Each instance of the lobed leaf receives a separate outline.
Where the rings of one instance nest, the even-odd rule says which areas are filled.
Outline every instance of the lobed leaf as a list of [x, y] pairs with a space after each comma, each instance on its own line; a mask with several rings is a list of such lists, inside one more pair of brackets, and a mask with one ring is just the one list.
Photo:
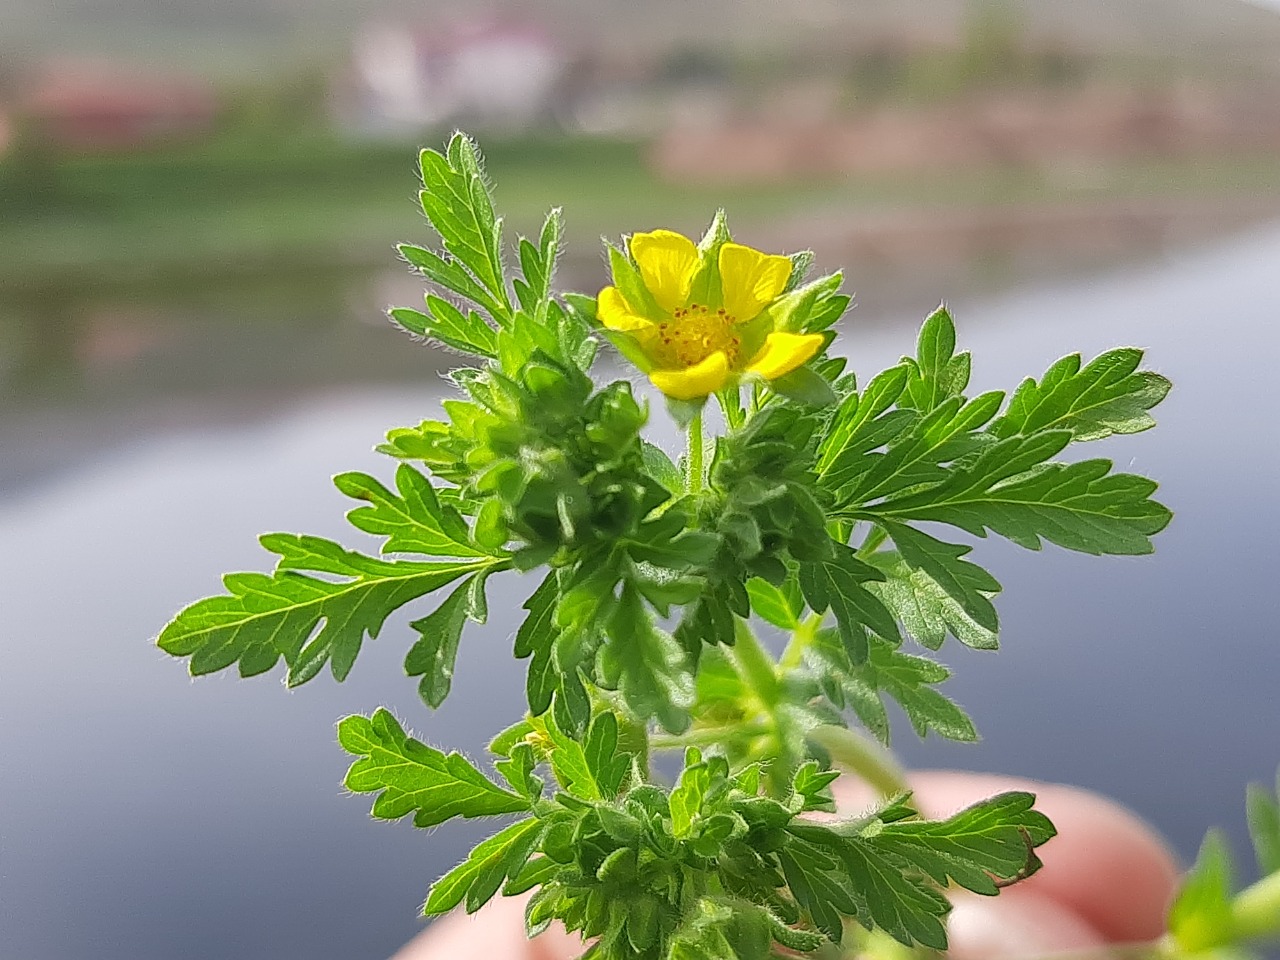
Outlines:
[[867, 659], [867, 628], [888, 640], [900, 642], [900, 634], [892, 616], [880, 601], [863, 584], [885, 579], [883, 573], [856, 558], [853, 550], [843, 544], [836, 543], [832, 559], [801, 563], [799, 581], [806, 602], [815, 613], [822, 613], [830, 609], [835, 617], [850, 660], [857, 664]]
[[530, 809], [530, 800], [497, 786], [457, 752], [446, 754], [407, 735], [388, 710], [378, 709], [372, 717], [348, 716], [338, 725], [338, 739], [345, 751], [358, 756], [344, 779], [344, 785], [353, 792], [377, 793], [371, 814], [381, 819], [395, 820], [413, 813], [415, 827], [431, 827], [455, 817], [473, 818], [520, 812]]
[[516, 878], [528, 862], [537, 845], [544, 827], [536, 818], [527, 818], [515, 822], [476, 846], [462, 862], [434, 883], [423, 907], [423, 913], [428, 916], [446, 913], [465, 901], [466, 913], [474, 913], [494, 896], [507, 878]]
[[1151, 498], [1157, 483], [1137, 475], [1112, 473], [1110, 460], [1089, 460], [1072, 463], [1044, 463], [1071, 442], [1071, 432], [1059, 429], [1026, 437], [1014, 436], [988, 446], [971, 464], [953, 470], [945, 481], [855, 512], [873, 519], [934, 521], [951, 524], [981, 537], [991, 530], [1028, 549], [1040, 549], [1042, 539], [1072, 550], [1092, 554], [1144, 554], [1152, 551], [1150, 537], [1165, 527], [1171, 518], [1170, 510]]
[[[280, 557], [275, 574], [237, 573], [223, 578], [229, 594], [198, 601], [180, 612], [158, 637], [157, 644], [171, 655], [188, 657], [192, 675], [212, 673], [238, 662], [242, 677], [263, 673], [283, 658], [289, 667], [288, 684], [293, 687], [313, 678], [327, 661], [336, 680], [346, 678], [366, 636], [375, 639], [387, 617], [402, 606], [457, 579], [493, 565], [491, 558], [445, 562], [388, 561], [367, 557], [317, 537], [272, 533], [261, 538], [262, 545]], [[316, 578], [315, 573], [337, 576], [338, 580]]]
[[1133, 434], [1153, 427], [1156, 421], [1146, 412], [1163, 400], [1171, 386], [1167, 379], [1153, 372], [1138, 370], [1144, 352], [1136, 348], [1122, 348], [1103, 353], [1082, 368], [1079, 353], [1064, 357], [1051, 366], [1039, 382], [1032, 378], [1023, 381], [1013, 395], [1006, 411], [991, 427], [991, 432], [999, 437], [1061, 429], [1070, 430], [1075, 441], [1097, 440], [1116, 434]]
[[340, 474], [334, 478], [335, 486], [344, 494], [355, 499], [367, 501], [369, 505], [352, 510], [346, 516], [357, 529], [387, 538], [382, 549], [383, 554], [413, 553], [436, 557], [479, 557], [500, 556], [501, 552], [486, 548], [475, 542], [464, 520], [453, 506], [442, 505], [430, 480], [410, 464], [402, 463], [397, 467], [395, 478], [397, 492], [393, 493], [371, 476], [356, 472]]

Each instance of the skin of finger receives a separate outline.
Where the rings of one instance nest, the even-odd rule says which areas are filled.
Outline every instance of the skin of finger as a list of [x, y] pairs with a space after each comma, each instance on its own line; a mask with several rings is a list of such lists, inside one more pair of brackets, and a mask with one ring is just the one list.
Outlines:
[[1015, 888], [1067, 907], [1111, 943], [1154, 939], [1164, 931], [1167, 911], [1178, 884], [1179, 869], [1172, 852], [1158, 834], [1131, 811], [1098, 794], [1074, 787], [994, 775], [936, 771], [912, 775], [910, 781], [925, 815], [943, 817], [982, 799], [1008, 790], [1026, 790], [1037, 794], [1036, 806], [1054, 822], [1059, 835], [1038, 850], [1045, 867], [1034, 876]]
[[983, 897], [962, 892], [952, 896], [953, 906], [947, 922], [949, 943], [948, 960], [1011, 960], [1095, 949], [1105, 946], [1105, 938], [1071, 908], [1021, 885], [1007, 888], [996, 897]]
[[532, 942], [526, 938], [524, 928], [524, 909], [528, 896], [497, 897], [473, 915], [457, 911], [437, 921], [394, 955], [391, 960], [570, 960], [580, 955], [583, 949], [581, 940], [568, 934], [557, 924]]

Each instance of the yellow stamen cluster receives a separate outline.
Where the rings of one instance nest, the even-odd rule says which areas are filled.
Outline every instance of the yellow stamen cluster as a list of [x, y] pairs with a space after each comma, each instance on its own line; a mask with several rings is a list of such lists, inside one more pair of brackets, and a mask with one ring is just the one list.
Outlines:
[[722, 307], [713, 313], [708, 306], [692, 303], [687, 306], [675, 309], [671, 320], [658, 323], [659, 346], [655, 350], [655, 357], [663, 367], [678, 368], [693, 366], [717, 351], [724, 352], [731, 367], [737, 364], [741, 349], [741, 339], [734, 331], [735, 319]]

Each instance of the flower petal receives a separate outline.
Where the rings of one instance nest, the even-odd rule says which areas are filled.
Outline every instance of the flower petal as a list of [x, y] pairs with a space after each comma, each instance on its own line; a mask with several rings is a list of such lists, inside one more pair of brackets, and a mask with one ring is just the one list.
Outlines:
[[719, 253], [719, 265], [725, 310], [739, 323], [750, 321], [768, 304], [781, 294], [791, 276], [792, 264], [788, 257], [766, 254], [744, 245], [729, 242], [722, 246]]
[[617, 287], [609, 286], [601, 290], [597, 300], [597, 317], [606, 328], [629, 333], [634, 335], [653, 330], [654, 324], [649, 320], [640, 316], [633, 311]]
[[682, 370], [655, 370], [650, 373], [650, 379], [661, 392], [670, 397], [681, 400], [692, 400], [707, 396], [723, 387], [729, 378], [729, 361], [724, 351], [715, 351], [697, 364]]
[[767, 335], [764, 345], [747, 366], [745, 372], [759, 376], [767, 380], [775, 380], [798, 368], [818, 353], [825, 339], [822, 334], [797, 334], [782, 332], [772, 332]]
[[669, 313], [673, 313], [677, 308], [686, 305], [693, 277], [699, 265], [697, 249], [691, 240], [673, 231], [658, 230], [653, 232], [634, 234], [630, 240], [630, 250], [646, 286], [659, 305]]

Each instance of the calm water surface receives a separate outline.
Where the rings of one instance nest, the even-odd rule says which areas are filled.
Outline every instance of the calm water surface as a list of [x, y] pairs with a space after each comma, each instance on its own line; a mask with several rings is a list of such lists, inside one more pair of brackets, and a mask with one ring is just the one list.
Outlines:
[[[340, 518], [345, 504], [326, 479], [342, 469], [391, 470], [368, 450], [385, 429], [431, 415], [438, 403], [437, 381], [427, 372], [419, 385], [376, 390], [345, 387], [303, 401], [284, 395], [263, 415], [260, 396], [217, 424], [170, 423], [126, 444], [104, 442], [92, 417], [51, 414], [8, 433], [0, 489], [0, 766], [0, 956], [27, 960], [209, 958], [318, 960], [386, 956], [420, 928], [414, 913], [432, 879], [455, 862], [485, 828], [450, 824], [432, 834], [369, 820], [367, 798], [346, 796], [339, 784], [347, 763], [331, 732], [337, 717], [387, 704], [428, 740], [473, 752], [523, 710], [522, 670], [509, 656], [515, 609], [529, 586], [510, 579], [492, 591], [492, 622], [466, 637], [449, 704], [429, 714], [401, 673], [403, 617], [394, 619], [342, 686], [325, 677], [289, 693], [272, 677], [243, 682], [224, 675], [193, 682], [149, 641], [179, 606], [217, 590], [222, 572], [269, 565], [253, 538], [264, 530], [306, 531], [357, 542]], [[898, 745], [911, 764], [959, 766], [1071, 781], [1113, 794], [1142, 812], [1189, 858], [1208, 824], [1224, 824], [1243, 853], [1243, 784], [1272, 777], [1280, 758], [1276, 577], [1280, 522], [1274, 361], [1280, 353], [1280, 224], [1138, 270], [979, 302], [953, 302], [965, 346], [976, 352], [975, 388], [1007, 387], [1066, 352], [1138, 343], [1177, 386], [1154, 433], [1102, 444], [1097, 451], [1163, 481], [1162, 497], [1178, 514], [1153, 557], [1098, 559], [983, 542], [977, 552], [1003, 582], [1004, 650], [998, 655], [943, 648], [957, 675], [947, 689], [973, 712], [986, 739], [976, 747], [917, 741], [901, 730]], [[847, 339], [858, 370], [871, 372], [909, 348], [914, 314]], [[64, 430], [58, 457], [47, 455], [48, 430]]]

